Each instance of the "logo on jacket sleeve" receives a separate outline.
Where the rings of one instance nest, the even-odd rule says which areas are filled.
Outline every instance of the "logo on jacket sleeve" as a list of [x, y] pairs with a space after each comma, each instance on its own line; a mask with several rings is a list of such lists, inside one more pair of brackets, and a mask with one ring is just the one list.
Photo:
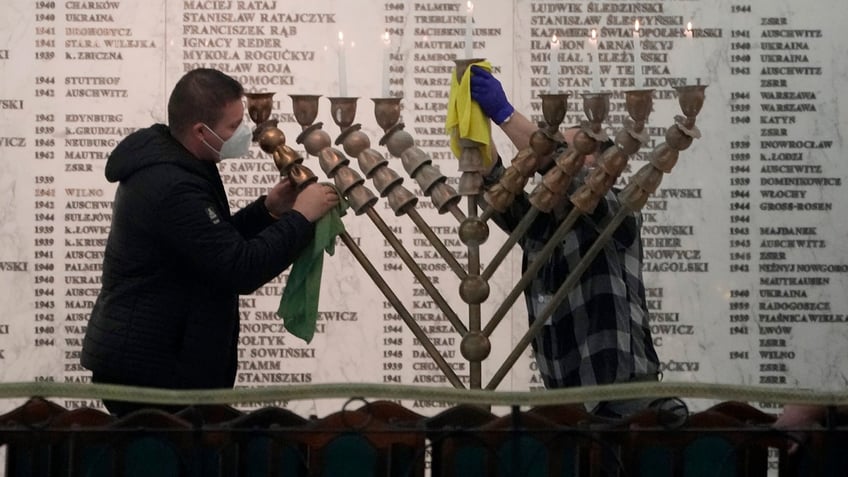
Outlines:
[[217, 224], [221, 222], [220, 218], [215, 210], [212, 206], [208, 206], [206, 210], [207, 215], [213, 224]]

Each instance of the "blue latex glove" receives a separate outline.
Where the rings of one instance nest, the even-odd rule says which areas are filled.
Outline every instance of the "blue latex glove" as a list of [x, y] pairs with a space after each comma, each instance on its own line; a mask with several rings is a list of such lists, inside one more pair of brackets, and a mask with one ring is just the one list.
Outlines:
[[513, 114], [514, 109], [507, 99], [506, 95], [499, 80], [494, 77], [491, 73], [482, 68], [471, 66], [471, 75], [470, 93], [473, 100], [477, 102], [484, 113], [497, 124], [500, 125]]

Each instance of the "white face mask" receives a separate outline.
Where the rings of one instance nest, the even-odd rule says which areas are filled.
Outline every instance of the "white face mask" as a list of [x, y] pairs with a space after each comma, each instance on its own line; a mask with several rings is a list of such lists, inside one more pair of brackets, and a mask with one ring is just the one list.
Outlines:
[[252, 137], [252, 133], [248, 125], [243, 121], [230, 138], [225, 141], [207, 125], [203, 124], [203, 126], [222, 142], [221, 150], [217, 150], [204, 140], [203, 143], [218, 155], [218, 160], [243, 157], [248, 153]]

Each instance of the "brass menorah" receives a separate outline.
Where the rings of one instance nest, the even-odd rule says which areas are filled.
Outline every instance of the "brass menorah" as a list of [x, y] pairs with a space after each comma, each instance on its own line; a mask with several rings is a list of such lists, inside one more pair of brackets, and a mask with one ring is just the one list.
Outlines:
[[[581, 95], [585, 118], [566, 152], [560, 153], [556, 146], [564, 140], [559, 128], [567, 111], [568, 94], [540, 94], [544, 124], [532, 134], [529, 148], [518, 152], [497, 184], [485, 191], [483, 185], [484, 164], [477, 143], [462, 137], [458, 169], [461, 173], [457, 190], [446, 183], [447, 178], [433, 165], [429, 155], [419, 148], [400, 120], [400, 97], [373, 98], [376, 121], [385, 133], [379, 141], [397, 159], [441, 214], [450, 214], [459, 222], [458, 237], [467, 248], [467, 265], [462, 266], [416, 209], [418, 198], [402, 185], [403, 178], [389, 167], [389, 160], [371, 146], [370, 139], [355, 122], [357, 97], [330, 97], [331, 116], [341, 132], [335, 141], [344, 151], [332, 147], [333, 142], [321, 123], [314, 123], [318, 113], [318, 95], [291, 95], [294, 115], [303, 130], [296, 140], [310, 155], [318, 157], [320, 167], [335, 184], [357, 216], [366, 214], [460, 336], [460, 353], [469, 363], [469, 384], [472, 389], [482, 389], [482, 363], [491, 351], [490, 335], [582, 214], [591, 214], [603, 196], [612, 188], [632, 155], [650, 141], [645, 126], [652, 108], [652, 89], [625, 91], [625, 106], [629, 116], [614, 137], [614, 146], [605, 150], [581, 186], [569, 196], [568, 187], [583, 167], [586, 156], [595, 152], [599, 143], [609, 140], [602, 126], [608, 114], [611, 94], [596, 92]], [[554, 294], [552, 298], [494, 374], [485, 389], [495, 389], [626, 217], [640, 210], [676, 164], [680, 153], [701, 135], [695, 123], [705, 98], [705, 85], [675, 87], [682, 113], [666, 131], [665, 142], [652, 149], [648, 163], [630, 177], [629, 183], [617, 196], [622, 208], [605, 224], [598, 238]], [[368, 178], [396, 215], [409, 217], [460, 281], [458, 294], [468, 306], [467, 321], [461, 319], [374, 207], [380, 198], [364, 185]], [[480, 306], [489, 299], [489, 281], [514, 245], [524, 236], [537, 216], [565, 206], [572, 209], [484, 326]], [[263, 151], [271, 155], [281, 173], [301, 188], [318, 179], [286, 141], [285, 135], [270, 118], [273, 93], [247, 93], [249, 117], [256, 123], [254, 139]], [[455, 388], [464, 388], [463, 383], [365, 253], [345, 231], [339, 237], [450, 382]], [[535, 173], [543, 157], [555, 160], [529, 198], [531, 208], [484, 268], [481, 264], [480, 247], [489, 237], [488, 221], [497, 213], [505, 211]], [[481, 59], [456, 60], [456, 75], [460, 79], [469, 66]], [[350, 158], [355, 158], [364, 177], [350, 167]], [[465, 212], [459, 206], [464, 197], [467, 205]]]

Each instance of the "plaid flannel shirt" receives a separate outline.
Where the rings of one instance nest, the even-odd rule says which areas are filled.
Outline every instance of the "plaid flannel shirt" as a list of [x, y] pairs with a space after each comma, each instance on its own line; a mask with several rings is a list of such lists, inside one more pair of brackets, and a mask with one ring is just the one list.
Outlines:
[[[555, 311], [532, 343], [537, 363], [546, 387], [555, 388], [655, 379], [658, 373], [659, 363], [650, 333], [644, 285], [642, 279], [641, 214], [632, 214], [626, 218], [588, 268], [581, 279]], [[582, 215], [524, 292], [531, 325], [601, 232], [606, 222], [620, 207], [614, 192], [609, 191], [591, 216]], [[526, 270], [570, 210], [569, 203], [565, 210], [539, 216], [519, 243], [523, 250], [522, 270]], [[507, 211], [492, 218], [506, 232], [512, 231], [531, 206], [525, 193], [516, 199]], [[485, 181], [488, 186], [493, 185], [504, 172], [500, 159]], [[572, 189], [583, 180], [573, 180]]]

